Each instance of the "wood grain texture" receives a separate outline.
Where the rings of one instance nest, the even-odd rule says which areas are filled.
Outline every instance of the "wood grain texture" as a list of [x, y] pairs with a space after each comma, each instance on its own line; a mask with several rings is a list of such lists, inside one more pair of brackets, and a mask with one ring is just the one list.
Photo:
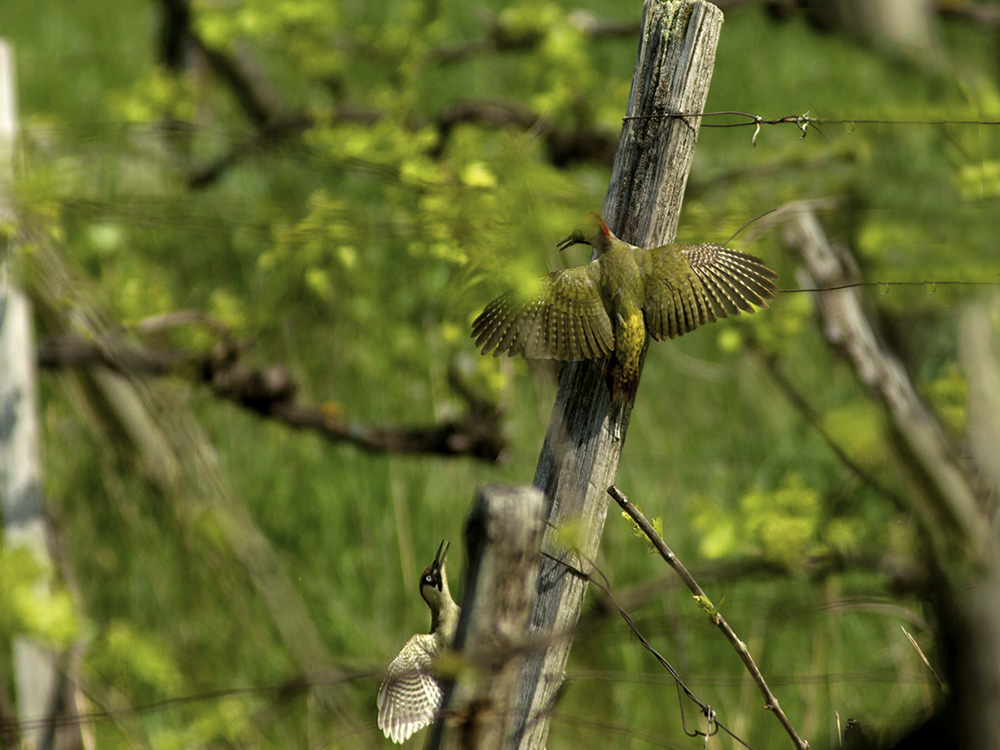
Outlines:
[[441, 715], [428, 744], [429, 749], [501, 748], [506, 745], [512, 700], [523, 654], [526, 650], [528, 627], [535, 597], [538, 554], [545, 520], [545, 498], [536, 488], [491, 485], [478, 490], [466, 524], [467, 585], [454, 645], [460, 664], [455, 680], [446, 683]]
[[[533, 482], [545, 495], [549, 521], [542, 549], [548, 556], [542, 560], [532, 626], [535, 636], [547, 646], [529, 654], [519, 679], [510, 747], [538, 750], [544, 747], [549, 728], [549, 716], [559, 687], [582, 606], [590, 560], [597, 554], [608, 504], [607, 488], [613, 484], [632, 406], [612, 414], [604, 377], [605, 359], [568, 363], [561, 373], [555, 405]], [[700, 121], [696, 118], [651, 118], [647, 115], [704, 111], [722, 17], [717, 7], [701, 0], [670, 2], [647, 0], [627, 115], [645, 119], [625, 119], [603, 213], [613, 231], [624, 240], [645, 248], [673, 241]], [[573, 552], [560, 543], [552, 529], [573, 529]]]

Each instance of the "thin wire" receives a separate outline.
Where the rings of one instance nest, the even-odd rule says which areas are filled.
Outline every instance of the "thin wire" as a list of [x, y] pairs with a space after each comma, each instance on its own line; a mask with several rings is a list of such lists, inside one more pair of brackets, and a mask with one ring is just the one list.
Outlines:
[[345, 684], [361, 680], [372, 679], [376, 676], [371, 671], [362, 671], [331, 679], [313, 678], [295, 679], [273, 685], [214, 689], [186, 695], [169, 697], [143, 704], [119, 709], [100, 709], [83, 713], [61, 715], [53, 717], [0, 722], [0, 734], [12, 730], [22, 731], [40, 728], [73, 726], [96, 721], [112, 721], [160, 711], [170, 707], [237, 696], [269, 697], [286, 697], [300, 694], [315, 686]]
[[722, 244], [724, 247], [749, 226], [760, 219], [767, 215], [775, 212], [779, 210], [778, 208], [772, 208], [762, 213], [746, 222], [724, 242]]
[[925, 280], [921, 281], [859, 281], [824, 287], [780, 289], [780, 293], [809, 292], [825, 292], [860, 287], [922, 286], [932, 287], [928, 293], [934, 293], [934, 288], [938, 286], [1000, 286], [1000, 280], [992, 281], [937, 280]]
[[[707, 737], [717, 734], [720, 729], [744, 747], [753, 750], [752, 746], [736, 734], [718, 719], [713, 708], [699, 699], [684, 682], [675, 668], [651, 644], [644, 636], [627, 611], [616, 601], [611, 593], [609, 580], [600, 568], [591, 560], [586, 561], [604, 582], [599, 581], [593, 574], [589, 575], [575, 568], [565, 561], [543, 552], [543, 556], [566, 567], [586, 579], [602, 591], [629, 627], [642, 646], [668, 671], [675, 683], [678, 693], [678, 699], [683, 731], [689, 737]], [[696, 729], [692, 730], [688, 728], [683, 700], [685, 696], [698, 706], [702, 713], [709, 721], [710, 732], [706, 732]]]
[[800, 127], [811, 125], [818, 126], [836, 124], [930, 125], [934, 126], [947, 125], [980, 125], [993, 126], [1000, 125], [1000, 120], [945, 119], [933, 120], [914, 119], [910, 120], [886, 120], [871, 118], [834, 118], [812, 117], [807, 114], [768, 118], [740, 111], [728, 110], [724, 111], [689, 113], [671, 113], [625, 116], [623, 122], [634, 120], [703, 118], [709, 117], [732, 116], [747, 118], [746, 122], [719, 123], [703, 122], [700, 126], [723, 128], [767, 125], [794, 124]]

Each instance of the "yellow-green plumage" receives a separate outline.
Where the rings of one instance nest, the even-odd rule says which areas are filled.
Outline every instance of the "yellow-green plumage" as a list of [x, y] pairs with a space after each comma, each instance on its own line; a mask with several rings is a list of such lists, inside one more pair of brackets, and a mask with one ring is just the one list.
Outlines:
[[618, 402], [622, 396], [629, 399], [634, 398], [645, 353], [648, 347], [648, 339], [641, 310], [635, 310], [621, 318], [616, 328], [616, 343], [614, 355], [609, 365], [606, 376], [607, 385], [613, 402]]
[[597, 257], [585, 266], [557, 271], [543, 278], [541, 294], [525, 300], [509, 292], [490, 303], [473, 323], [472, 336], [484, 354], [511, 354], [533, 359], [579, 360], [610, 357], [606, 380], [613, 404], [634, 399], [649, 338], [661, 340], [682, 335], [705, 323], [743, 311], [753, 313], [754, 305], [764, 308], [777, 291], [777, 274], [754, 256], [717, 245], [673, 243], [650, 249], [637, 248], [615, 237], [598, 213], [591, 212], [569, 237], [559, 243], [560, 249], [576, 243], [591, 244]]
[[431, 633], [413, 635], [388, 667], [377, 697], [378, 725], [386, 737], [397, 743], [405, 742], [411, 735], [434, 721], [441, 706], [443, 692], [437, 678], [435, 660], [442, 650], [451, 646], [455, 636], [460, 610], [450, 595], [445, 568], [448, 546], [446, 542], [442, 542], [432, 563], [422, 572], [419, 591], [432, 612]]

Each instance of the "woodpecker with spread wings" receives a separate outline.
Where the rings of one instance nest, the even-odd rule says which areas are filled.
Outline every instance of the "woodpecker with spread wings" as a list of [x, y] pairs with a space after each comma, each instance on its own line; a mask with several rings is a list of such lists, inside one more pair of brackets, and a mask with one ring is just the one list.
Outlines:
[[518, 355], [531, 359], [581, 360], [609, 357], [605, 380], [613, 405], [634, 401], [642, 363], [650, 339], [662, 340], [679, 336], [717, 319], [766, 307], [777, 291], [777, 274], [756, 257], [718, 245], [673, 243], [650, 249], [639, 248], [616, 238], [600, 215], [592, 211], [558, 246], [560, 250], [577, 243], [593, 246], [595, 258], [589, 264], [550, 273], [542, 279], [541, 294], [527, 299], [510, 292], [489, 303], [472, 325], [472, 337], [483, 353]]

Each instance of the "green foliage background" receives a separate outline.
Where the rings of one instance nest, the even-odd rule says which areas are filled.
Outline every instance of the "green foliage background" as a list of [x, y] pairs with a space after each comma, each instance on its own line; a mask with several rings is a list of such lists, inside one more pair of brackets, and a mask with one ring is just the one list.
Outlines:
[[[550, 371], [478, 356], [465, 332], [478, 309], [501, 289], [528, 283], [557, 262], [584, 263], [583, 251], [560, 260], [551, 249], [580, 214], [601, 206], [610, 166], [593, 158], [554, 163], [543, 137], [525, 128], [459, 122], [444, 137], [434, 124], [452, 104], [472, 100], [512, 101], [570, 132], [584, 126], [616, 139], [634, 63], [636, 36], [590, 38], [570, 21], [581, 7], [603, 20], [639, 23], [640, 3], [250, 0], [192, 5], [194, 27], [208, 47], [253, 65], [281, 116], [307, 115], [313, 124], [232, 162], [204, 187], [191, 187], [190, 176], [250, 136], [256, 124], [204, 62], [178, 72], [164, 67], [157, 51], [162, 5], [124, 0], [82, 0], [41, 10], [28, 0], [5, 0], [0, 27], [15, 48], [24, 149], [18, 187], [19, 210], [38, 246], [53, 247], [74, 272], [75, 295], [123, 326], [180, 308], [208, 312], [252, 345], [254, 363], [284, 362], [309, 398], [362, 423], [424, 423], [461, 413], [462, 401], [448, 386], [449, 369], [504, 403], [509, 453], [498, 466], [470, 459], [368, 454], [262, 420], [181, 381], [155, 383], [156, 416], [178, 446], [184, 475], [170, 494], [88, 406], [83, 389], [59, 371], [42, 374], [46, 494], [73, 577], [44, 602], [25, 593], [47, 572], [9, 552], [0, 556], [0, 633], [31, 632], [56, 645], [80, 644], [82, 687], [92, 709], [118, 712], [92, 725], [99, 747], [368, 747], [384, 742], [374, 725], [379, 670], [428, 618], [415, 584], [441, 538], [452, 539], [451, 578], [460, 577], [462, 522], [475, 487], [488, 481], [530, 482], [555, 390]], [[890, 731], [927, 714], [937, 689], [899, 625], [928, 647], [932, 639], [921, 603], [896, 591], [885, 568], [914, 554], [911, 523], [839, 461], [774, 384], [759, 352], [775, 356], [846, 453], [893, 490], [901, 487], [881, 420], [845, 366], [830, 357], [807, 295], [785, 294], [766, 313], [719, 324], [651, 349], [616, 483], [661, 522], [665, 537], [750, 647], [799, 731], [819, 746], [836, 741], [837, 715]], [[793, 126], [761, 130], [702, 128], [681, 224], [681, 241], [723, 241], [752, 216], [789, 201], [840, 196], [841, 206], [824, 214], [830, 233], [853, 244], [869, 280], [995, 279], [1000, 156], [996, 128], [961, 125], [826, 125], [800, 140]], [[779, 23], [751, 3], [726, 14], [708, 107], [777, 116], [807, 112], [832, 119], [997, 120], [996, 36], [957, 20], [940, 24], [942, 58], [915, 61], [814, 29], [801, 16]], [[615, 513], [609, 518], [599, 564], [645, 634], [728, 725], [758, 748], [787, 743], [728, 646]], [[547, 746], [686, 747], [670, 681], [595, 594], [587, 607]], [[870, 291], [931, 400], [958, 433], [964, 427], [964, 382], [956, 361], [952, 316], [966, 288], [917, 286]], [[324, 659], [308, 671], [274, 623], [258, 580], [231, 543], [225, 502], [236, 504], [267, 540], [277, 575], [297, 592], [321, 637]], [[788, 287], [798, 286], [795, 258], [774, 228], [746, 232], [733, 243], [767, 259]], [[511, 49], [445, 61], [439, 51], [487, 34], [491, 16]], [[204, 349], [215, 339], [202, 329], [182, 329], [166, 343]], [[130, 712], [166, 699], [233, 689], [229, 694]], [[287, 699], [279, 688], [303, 676], [314, 686]], [[12, 691], [10, 656], [2, 652], [0, 671]]]

